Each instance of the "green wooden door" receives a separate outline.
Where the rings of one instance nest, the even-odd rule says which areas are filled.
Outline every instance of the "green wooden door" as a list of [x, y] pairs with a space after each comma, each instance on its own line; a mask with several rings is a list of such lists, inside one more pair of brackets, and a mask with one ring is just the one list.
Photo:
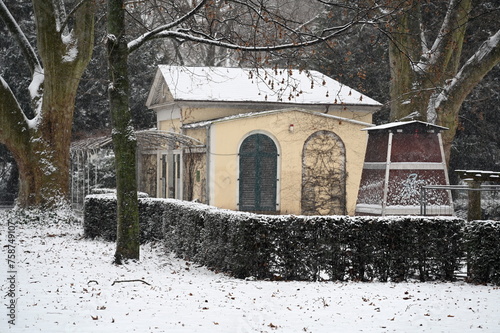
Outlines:
[[272, 139], [265, 135], [261, 134], [255, 134], [246, 138], [241, 145], [239, 153], [239, 209], [243, 211], [266, 212], [276, 212], [277, 173], [277, 148]]

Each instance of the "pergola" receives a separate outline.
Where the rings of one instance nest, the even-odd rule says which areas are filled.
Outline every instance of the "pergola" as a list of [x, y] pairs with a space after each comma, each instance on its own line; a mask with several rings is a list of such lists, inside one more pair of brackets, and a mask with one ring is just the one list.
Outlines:
[[[77, 207], [83, 206], [85, 196], [91, 193], [94, 189], [99, 188], [101, 179], [99, 178], [100, 168], [98, 161], [106, 155], [113, 156], [112, 149], [112, 137], [110, 133], [109, 135], [88, 138], [72, 142], [70, 150], [71, 164], [70, 174], [71, 178], [71, 197], [73, 204]], [[143, 188], [140, 175], [143, 162], [143, 155], [151, 155], [156, 157], [158, 150], [168, 150], [176, 148], [193, 147], [198, 147], [203, 146], [203, 143], [195, 139], [182, 134], [168, 131], [164, 131], [153, 129], [135, 131], [135, 135], [137, 140], [137, 158], [136, 162], [138, 175], [139, 189]]]

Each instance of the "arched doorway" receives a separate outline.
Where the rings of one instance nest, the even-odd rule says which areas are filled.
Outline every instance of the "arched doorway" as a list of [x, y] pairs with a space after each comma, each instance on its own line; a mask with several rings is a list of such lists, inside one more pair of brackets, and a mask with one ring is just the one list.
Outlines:
[[304, 143], [302, 161], [302, 187], [301, 206], [302, 214], [311, 215], [341, 215], [346, 214], [346, 183], [345, 160], [345, 147], [343, 142], [335, 133], [328, 131], [319, 131], [312, 134]]
[[249, 136], [242, 142], [239, 152], [239, 209], [243, 211], [262, 212], [275, 212], [277, 204], [276, 200], [277, 194], [277, 160], [278, 154], [276, 145], [272, 139], [268, 136], [263, 134], [254, 134]]

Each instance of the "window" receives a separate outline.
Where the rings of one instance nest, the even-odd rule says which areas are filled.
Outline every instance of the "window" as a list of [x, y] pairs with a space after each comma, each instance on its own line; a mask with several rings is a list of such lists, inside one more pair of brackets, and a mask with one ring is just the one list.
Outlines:
[[276, 211], [277, 171], [277, 148], [273, 140], [269, 137], [263, 134], [255, 134], [246, 138], [241, 145], [239, 152], [239, 209], [244, 211], [263, 212], [272, 212]]

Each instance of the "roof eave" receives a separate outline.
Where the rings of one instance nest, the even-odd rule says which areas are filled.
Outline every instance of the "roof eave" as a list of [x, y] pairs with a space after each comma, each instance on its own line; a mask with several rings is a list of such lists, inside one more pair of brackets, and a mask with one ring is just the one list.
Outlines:
[[414, 120], [410, 121], [406, 121], [394, 122], [380, 125], [361, 129], [367, 131], [386, 130], [390, 130], [398, 127], [405, 126], [412, 124], [420, 124], [427, 127], [431, 127], [440, 130], [448, 130], [449, 128], [429, 123], [417, 120]]
[[151, 106], [150, 109], [156, 109], [162, 106], [182, 105], [189, 106], [205, 106], [208, 104], [216, 104], [239, 105], [269, 105], [273, 107], [279, 105], [288, 108], [317, 108], [321, 109], [330, 108], [340, 109], [351, 108], [363, 109], [362, 111], [358, 110], [355, 111], [361, 112], [376, 113], [382, 106], [382, 104], [356, 104], [328, 103], [324, 102], [316, 103], [295, 103], [285, 102], [263, 101], [234, 101], [212, 100], [190, 100], [176, 99], [176, 100], [159, 105]]

